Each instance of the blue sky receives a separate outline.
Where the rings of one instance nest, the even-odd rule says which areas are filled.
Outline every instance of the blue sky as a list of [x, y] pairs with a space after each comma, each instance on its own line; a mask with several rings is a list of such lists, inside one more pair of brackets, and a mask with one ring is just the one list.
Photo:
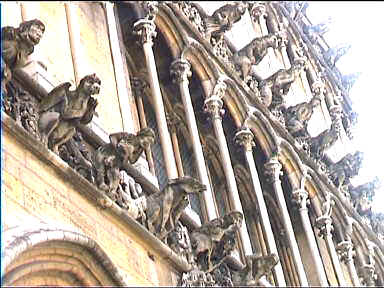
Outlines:
[[[384, 2], [314, 2], [310, 1], [306, 14], [313, 24], [318, 24], [331, 16], [333, 20], [330, 31], [325, 34], [324, 38], [331, 47], [341, 43], [350, 43], [352, 47], [347, 54], [340, 58], [337, 66], [343, 74], [362, 72], [362, 74], [349, 93], [353, 103], [353, 110], [359, 114], [358, 121], [355, 131], [355, 138], [353, 142], [353, 149], [364, 152], [364, 161], [360, 174], [353, 179], [358, 184], [372, 180], [374, 176], [378, 176], [384, 184], [384, 170], [382, 166], [384, 159], [383, 149], [384, 145], [384, 103], [382, 88], [384, 77], [382, 70], [384, 66], [384, 41], [383, 37], [384, 21]], [[376, 195], [373, 210], [384, 212], [384, 187]]]

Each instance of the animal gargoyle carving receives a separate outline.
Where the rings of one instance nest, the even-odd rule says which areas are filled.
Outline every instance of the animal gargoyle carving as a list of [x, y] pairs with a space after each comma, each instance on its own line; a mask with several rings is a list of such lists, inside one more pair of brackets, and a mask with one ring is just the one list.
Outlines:
[[271, 273], [274, 266], [278, 263], [279, 259], [277, 255], [273, 254], [265, 256], [258, 254], [249, 255], [245, 256], [245, 260], [246, 264], [245, 268], [239, 271], [233, 271], [232, 275], [234, 276], [232, 278], [234, 286], [238, 287], [239, 286], [260, 286], [260, 283], [258, 282], [262, 276], [266, 276]]
[[45, 30], [45, 26], [38, 18], [33, 20], [27, 21], [21, 23], [18, 28], [7, 26], [2, 28], [1, 33], [1, 50], [2, 62], [1, 66], [2, 90], [6, 92], [5, 86], [10, 80], [12, 77], [12, 71], [27, 65], [28, 56], [32, 54], [35, 46], [39, 43], [42, 36]]
[[182, 211], [185, 207], [186, 198], [190, 194], [194, 194], [201, 193], [206, 190], [206, 186], [194, 178], [185, 175], [184, 177], [176, 179], [169, 179], [167, 185], [163, 190], [151, 195], [147, 199], [147, 210], [146, 210], [148, 230], [160, 239], [164, 239], [168, 234], [175, 229], [177, 221], [178, 221]]
[[238, 69], [240, 69], [242, 76], [243, 80], [247, 81], [251, 68], [251, 66], [259, 64], [267, 54], [269, 48], [271, 47], [276, 49], [279, 45], [281, 36], [277, 33], [272, 33], [274, 34], [270, 34], [260, 37], [256, 38], [244, 47], [238, 51], [233, 55], [233, 60]]
[[135, 135], [130, 133], [124, 132], [115, 133], [110, 135], [110, 143], [100, 146], [95, 152], [93, 156], [93, 162], [96, 178], [96, 184], [98, 188], [109, 193], [114, 193], [119, 186], [120, 178], [120, 170], [125, 170], [129, 175], [129, 167], [137, 161], [144, 150], [152, 144], [154, 143], [155, 136], [153, 130], [149, 128], [144, 128]]
[[215, 11], [212, 15], [205, 18], [206, 30], [207, 34], [211, 39], [211, 36], [218, 38], [221, 38], [225, 32], [231, 29], [233, 24], [239, 21], [244, 14], [248, 6], [247, 4], [242, 2], [226, 4]]
[[320, 160], [323, 158], [325, 152], [335, 144], [339, 136], [340, 130], [341, 128], [338, 122], [334, 121], [331, 125], [332, 126], [328, 129], [322, 132], [318, 135], [310, 139], [310, 150], [311, 154], [315, 159]]
[[86, 124], [90, 123], [93, 117], [96, 107], [98, 103], [96, 99], [91, 96], [99, 93], [101, 81], [95, 74], [84, 76], [80, 82], [78, 87], [73, 91], [68, 90], [71, 85], [68, 81], [54, 88], [41, 102], [39, 108], [40, 115], [38, 123], [39, 130], [43, 143], [51, 149], [57, 154], [59, 153], [58, 148], [60, 145], [65, 143], [75, 135], [77, 127], [81, 124]]
[[266, 79], [261, 81], [259, 85], [261, 99], [263, 103], [268, 108], [272, 103], [273, 98], [285, 100], [283, 99], [287, 95], [292, 84], [299, 76], [301, 72], [305, 67], [306, 63], [303, 59], [299, 59], [294, 61], [293, 65], [288, 69], [281, 69]]
[[214, 263], [212, 263], [211, 257], [212, 253], [222, 240], [225, 234], [228, 233], [234, 232], [241, 227], [243, 217], [242, 213], [235, 211], [229, 213], [222, 217], [214, 219], [207, 223], [203, 225], [194, 231], [190, 235], [194, 258], [197, 259], [196, 261], [202, 270], [208, 271], [212, 271], [215, 267]]
[[349, 153], [336, 163], [330, 165], [329, 171], [329, 175], [334, 184], [340, 189], [344, 185], [349, 184], [349, 179], [357, 175], [362, 164], [363, 156], [362, 152], [357, 151], [353, 154]]

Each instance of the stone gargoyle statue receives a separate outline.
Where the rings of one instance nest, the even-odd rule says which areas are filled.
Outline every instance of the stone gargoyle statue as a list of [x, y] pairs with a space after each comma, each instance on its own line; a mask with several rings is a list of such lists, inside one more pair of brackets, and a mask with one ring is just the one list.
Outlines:
[[90, 123], [93, 117], [96, 107], [98, 103], [96, 99], [90, 96], [99, 94], [101, 81], [95, 74], [91, 74], [82, 78], [77, 88], [72, 91], [68, 89], [71, 85], [68, 81], [56, 87], [40, 102], [39, 108], [40, 116], [38, 122], [39, 130], [43, 144], [47, 145], [51, 149], [57, 154], [59, 154], [59, 146], [65, 143], [75, 135], [77, 126], [81, 124], [84, 125]]
[[[227, 233], [235, 232], [241, 227], [243, 216], [241, 212], [233, 211], [223, 216], [212, 220], [198, 228], [193, 231], [190, 236], [193, 254], [194, 254], [195, 261], [198, 265], [200, 270], [208, 271], [209, 272], [213, 270], [218, 266], [214, 264], [211, 258], [213, 251], [217, 248], [224, 237]], [[220, 265], [223, 259], [219, 259], [219, 263], [215, 263]]]
[[95, 180], [97, 187], [111, 195], [114, 194], [119, 186], [120, 180], [120, 171], [125, 170], [129, 175], [129, 167], [137, 161], [144, 150], [152, 144], [154, 143], [155, 135], [152, 129], [148, 128], [144, 128], [137, 133], [137, 135], [125, 132], [120, 132], [109, 135], [110, 143], [101, 146], [94, 152], [93, 161]]
[[233, 55], [233, 60], [236, 66], [241, 72], [242, 77], [244, 81], [247, 81], [252, 65], [256, 65], [260, 63], [267, 54], [269, 47], [275, 48], [275, 49], [279, 47], [279, 43], [282, 41], [280, 33], [273, 33], [260, 37], [256, 38], [244, 47], [238, 51]]
[[20, 24], [18, 28], [16, 28], [9, 26], [3, 27], [1, 31], [1, 54], [2, 58], [1, 69], [1, 75], [2, 83], [1, 85], [2, 91], [6, 92], [5, 85], [12, 79], [12, 71], [18, 68], [21, 68], [27, 65], [28, 56], [32, 54], [36, 45], [40, 42], [45, 30], [45, 25], [38, 19], [27, 21], [25, 21]]
[[321, 160], [323, 157], [325, 152], [333, 146], [336, 142], [339, 137], [340, 129], [341, 129], [340, 125], [337, 121], [333, 121], [335, 122], [332, 122], [331, 127], [322, 132], [318, 135], [314, 137], [313, 137], [309, 140], [310, 152], [313, 158], [317, 160]]
[[381, 185], [379, 178], [375, 177], [372, 181], [359, 185], [355, 187], [349, 186], [349, 192], [351, 199], [353, 205], [356, 210], [361, 216], [365, 216], [371, 213], [371, 209], [373, 202], [373, 198], [375, 195], [375, 191], [379, 189]]
[[278, 263], [279, 259], [277, 255], [273, 254], [265, 256], [258, 254], [254, 254], [250, 255], [245, 255], [245, 262], [246, 262], [245, 266], [242, 270], [238, 271], [232, 271], [232, 280], [235, 287], [244, 286], [263, 286], [265, 285], [260, 285], [259, 281], [262, 276], [266, 276], [271, 273], [274, 266]]
[[309, 102], [305, 102], [297, 104], [298, 105], [291, 106], [286, 109], [285, 117], [287, 130], [290, 132], [293, 137], [298, 137], [307, 136], [308, 132], [307, 131], [307, 126], [308, 122], [312, 116], [314, 108], [320, 104], [320, 99], [313, 97]]
[[339, 189], [343, 186], [349, 184], [349, 179], [357, 175], [361, 167], [363, 158], [363, 153], [358, 151], [353, 154], [349, 153], [337, 162], [329, 164], [329, 177], [333, 182]]
[[248, 6], [244, 1], [240, 1], [236, 3], [230, 3], [223, 6], [216, 10], [212, 15], [205, 18], [206, 32], [209, 38], [214, 37], [219, 39], [223, 36], [225, 32], [231, 30], [233, 24], [239, 21], [246, 11]]
[[267, 107], [271, 106], [273, 99], [280, 99], [276, 102], [284, 101], [284, 97], [287, 95], [292, 84], [299, 76], [301, 72], [306, 66], [306, 61], [302, 59], [296, 59], [292, 65], [289, 69], [281, 69], [266, 79], [261, 81], [259, 84], [260, 94], [262, 103]]
[[318, 41], [319, 37], [321, 37], [330, 30], [330, 25], [332, 24], [333, 20], [331, 17], [327, 17], [329, 18], [324, 22], [314, 25], [306, 25], [303, 27], [303, 31], [313, 43], [316, 43]]
[[186, 197], [190, 194], [196, 194], [201, 193], [206, 190], [206, 186], [202, 184], [196, 179], [185, 175], [184, 177], [175, 179], [169, 179], [167, 184], [164, 189], [147, 197], [147, 207], [146, 214], [148, 230], [160, 239], [162, 240], [171, 232], [175, 229], [181, 213], [185, 209]]
[[323, 55], [325, 60], [330, 67], [333, 68], [339, 59], [344, 55], [350, 50], [351, 46], [350, 44], [340, 44], [336, 46], [328, 49]]

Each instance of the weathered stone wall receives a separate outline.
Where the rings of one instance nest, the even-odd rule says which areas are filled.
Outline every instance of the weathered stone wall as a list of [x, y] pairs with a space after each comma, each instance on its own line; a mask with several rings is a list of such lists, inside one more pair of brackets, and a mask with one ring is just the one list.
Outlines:
[[[92, 239], [96, 241], [122, 273], [127, 283], [132, 286], [141, 285], [155, 286], [162, 285], [176, 285], [177, 277], [174, 268], [140, 239], [123, 221], [106, 210], [104, 210], [78, 192], [77, 188], [60, 177], [53, 168], [45, 163], [30, 151], [4, 129], [3, 134], [3, 173], [2, 192], [4, 196], [3, 223], [3, 230], [28, 223], [41, 221], [54, 224], [58, 227], [75, 227]], [[154, 255], [154, 260], [150, 259], [149, 255]]]

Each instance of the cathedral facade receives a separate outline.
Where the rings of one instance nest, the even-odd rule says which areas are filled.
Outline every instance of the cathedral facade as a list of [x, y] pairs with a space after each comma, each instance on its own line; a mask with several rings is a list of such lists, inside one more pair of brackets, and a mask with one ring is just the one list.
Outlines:
[[2, 286], [17, 286], [230, 286], [384, 286], [384, 214], [371, 211], [375, 191], [381, 187], [378, 178], [361, 185], [352, 184], [363, 162], [363, 152], [351, 150], [353, 127], [357, 119], [348, 93], [359, 74], [342, 75], [335, 64], [349, 50], [348, 46], [329, 47], [323, 36], [328, 30], [327, 23], [312, 23], [305, 14], [309, 2], [293, 1], [234, 1], [230, 2], [138, 1], [46, 2], [1, 2], [2, 36], [2, 141]]

